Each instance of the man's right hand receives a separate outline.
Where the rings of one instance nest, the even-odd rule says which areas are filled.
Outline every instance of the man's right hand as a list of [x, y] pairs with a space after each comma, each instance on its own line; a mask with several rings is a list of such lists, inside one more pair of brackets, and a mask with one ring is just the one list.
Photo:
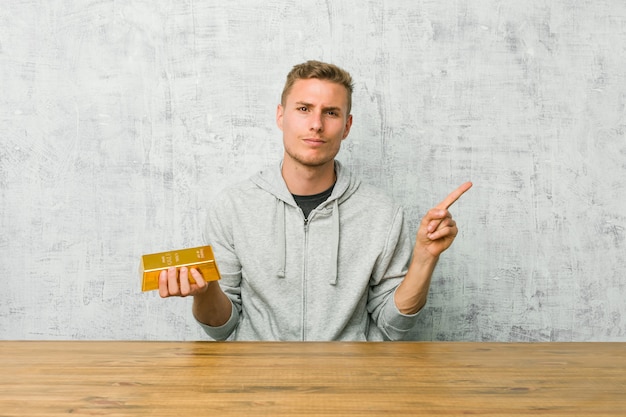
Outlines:
[[[215, 281], [208, 282], [204, 280], [200, 272], [194, 268], [181, 267], [179, 271], [175, 267], [171, 267], [166, 270], [161, 272], [159, 276], [159, 293], [162, 298], [177, 296], [181, 297], [194, 296], [192, 310], [194, 316], [199, 322], [216, 327], [225, 324], [231, 316], [232, 308], [231, 301], [221, 289], [219, 284]], [[190, 282], [189, 273], [194, 282]]]
[[[181, 267], [179, 272], [176, 267], [171, 267], [166, 270], [162, 271], [159, 276], [159, 293], [162, 298], [165, 298], [174, 296], [185, 297], [190, 295], [194, 296], [206, 292], [208, 285], [198, 270], [194, 268]], [[190, 282], [189, 277], [190, 273], [194, 283]]]

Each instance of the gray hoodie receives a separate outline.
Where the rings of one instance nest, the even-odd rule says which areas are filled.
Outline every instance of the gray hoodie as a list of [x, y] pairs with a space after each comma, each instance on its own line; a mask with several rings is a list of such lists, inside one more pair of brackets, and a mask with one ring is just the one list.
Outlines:
[[282, 178], [280, 164], [267, 168], [249, 179], [220, 193], [209, 209], [205, 239], [212, 247], [222, 278], [219, 284], [233, 304], [231, 318], [221, 327], [212, 327], [200, 323], [209, 336], [217, 340], [298, 340], [303, 341], [350, 340], [354, 341], [402, 339], [413, 326], [417, 315], [402, 315], [394, 304], [394, 292], [406, 273], [412, 250], [410, 239], [404, 222], [402, 209], [380, 190], [361, 183], [346, 167], [335, 161], [337, 180], [331, 195], [326, 202], [314, 209], [306, 220]]

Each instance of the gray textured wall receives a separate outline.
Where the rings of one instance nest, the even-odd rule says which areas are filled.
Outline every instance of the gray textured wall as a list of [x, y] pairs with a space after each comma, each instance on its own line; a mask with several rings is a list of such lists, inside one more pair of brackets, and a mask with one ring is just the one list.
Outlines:
[[0, 5], [0, 339], [204, 339], [191, 317], [189, 299], [161, 300], [155, 292], [141, 294], [137, 270], [140, 254], [201, 244], [205, 205], [216, 191], [277, 160], [282, 153], [280, 134], [273, 120], [285, 74], [295, 64], [310, 58], [332, 61], [349, 69], [356, 79], [354, 127], [339, 156], [370, 182], [382, 186], [405, 206], [413, 231], [426, 210], [462, 182], [471, 179], [476, 186], [453, 207], [462, 232], [454, 246], [443, 256], [415, 337], [420, 340], [577, 341], [626, 341], [626, 133], [626, 5], [622, 0], [544, 1], [311, 1], [136, 1], [90, 0], [10, 1]]

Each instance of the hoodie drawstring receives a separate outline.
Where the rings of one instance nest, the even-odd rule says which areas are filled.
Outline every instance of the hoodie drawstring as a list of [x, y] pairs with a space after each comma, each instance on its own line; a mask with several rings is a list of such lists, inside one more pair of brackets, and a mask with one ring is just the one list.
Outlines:
[[286, 260], [286, 247], [285, 224], [285, 212], [286, 208], [284, 202], [278, 199], [277, 202], [281, 207], [277, 207], [278, 216], [277, 223], [278, 231], [277, 229], [278, 239], [278, 255], [279, 269], [277, 274], [279, 278], [285, 278]]
[[339, 258], [338, 260], [339, 240], [339, 212], [338, 199], [333, 200], [332, 217], [332, 229], [331, 256], [330, 260], [331, 264], [331, 268], [330, 285], [337, 285], [338, 266]]
[[[332, 226], [330, 247], [331, 251], [331, 255], [329, 260], [331, 271], [330, 270], [329, 284], [336, 285], [338, 280], [339, 246], [340, 235], [339, 214], [339, 207], [338, 198], [333, 201], [331, 217]], [[277, 236], [278, 242], [277, 246], [279, 271], [278, 269], [277, 274], [278, 278], [285, 278], [286, 260], [286, 238], [285, 234], [286, 230], [285, 219], [286, 204], [281, 200], [277, 199], [277, 204], [283, 207], [277, 207]]]

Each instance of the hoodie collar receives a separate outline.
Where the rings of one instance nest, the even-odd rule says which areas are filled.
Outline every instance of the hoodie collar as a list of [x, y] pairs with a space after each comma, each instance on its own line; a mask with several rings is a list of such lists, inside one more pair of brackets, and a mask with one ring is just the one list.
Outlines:
[[[276, 203], [275, 207], [277, 219], [276, 238], [279, 269], [277, 273], [277, 278], [285, 278], [286, 258], [286, 215], [287, 206], [298, 207], [282, 176], [282, 160], [280, 163], [261, 171], [252, 178], [253, 182], [276, 197]], [[358, 189], [359, 182], [353, 178], [349, 170], [339, 162], [335, 160], [335, 170], [337, 178], [333, 191], [326, 204], [331, 204], [332, 230], [330, 238], [331, 258], [331, 274], [329, 278], [329, 284], [336, 285], [338, 277], [339, 246], [340, 236], [339, 205]]]

